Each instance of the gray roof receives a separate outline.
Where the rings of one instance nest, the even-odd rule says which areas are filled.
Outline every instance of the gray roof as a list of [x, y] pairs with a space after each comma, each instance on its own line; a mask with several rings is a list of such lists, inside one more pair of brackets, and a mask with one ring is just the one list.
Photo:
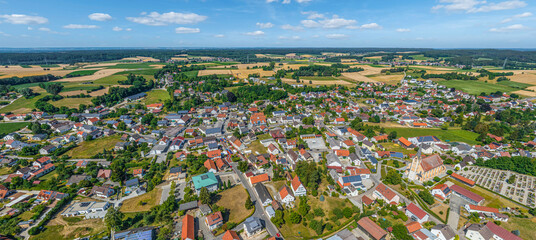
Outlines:
[[244, 226], [249, 233], [254, 232], [260, 229], [262, 229], [262, 223], [259, 218], [255, 217], [248, 217], [244, 222]]
[[179, 210], [183, 211], [193, 209], [198, 207], [198, 201], [192, 201], [190, 202], [184, 203], [179, 206]]
[[455, 233], [448, 225], [444, 224], [439, 224], [441, 225], [437, 225], [431, 228], [433, 230], [438, 230], [442, 233], [445, 238], [445, 239], [449, 239], [454, 238], [456, 234]]
[[255, 189], [257, 192], [262, 203], [266, 202], [268, 200], [273, 200], [271, 196], [266, 187], [261, 183], [259, 183], [255, 185]]

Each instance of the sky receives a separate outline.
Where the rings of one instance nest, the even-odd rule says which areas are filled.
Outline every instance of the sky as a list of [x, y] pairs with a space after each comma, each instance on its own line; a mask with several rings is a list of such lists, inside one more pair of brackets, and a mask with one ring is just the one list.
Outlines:
[[90, 0], [0, 0], [0, 47], [13, 48], [58, 47], [140, 47], [202, 48], [206, 47], [227, 48], [260, 47], [383, 47], [446, 48], [536, 48], [536, 0], [530, 0], [309, 0]]

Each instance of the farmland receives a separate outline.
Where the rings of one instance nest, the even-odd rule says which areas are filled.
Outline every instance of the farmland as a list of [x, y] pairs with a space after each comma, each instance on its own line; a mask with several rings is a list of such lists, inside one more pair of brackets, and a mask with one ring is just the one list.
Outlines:
[[11, 133], [12, 132], [17, 131], [27, 126], [29, 124], [25, 122], [21, 122], [19, 123], [0, 123], [0, 135], [5, 134]]
[[65, 154], [74, 158], [89, 158], [100, 152], [104, 149], [110, 149], [114, 147], [117, 142], [119, 142], [119, 136], [109, 136], [111, 137], [106, 137], [95, 140], [87, 141], [82, 142], [79, 146], [70, 150]]
[[479, 144], [475, 139], [478, 137], [478, 133], [470, 132], [465, 130], [459, 129], [450, 129], [446, 130], [427, 128], [385, 128], [386, 132], [396, 131], [399, 137], [407, 137], [426, 136], [430, 135], [437, 136], [440, 140], [450, 142], [455, 142], [459, 141], [468, 143], [469, 144]]

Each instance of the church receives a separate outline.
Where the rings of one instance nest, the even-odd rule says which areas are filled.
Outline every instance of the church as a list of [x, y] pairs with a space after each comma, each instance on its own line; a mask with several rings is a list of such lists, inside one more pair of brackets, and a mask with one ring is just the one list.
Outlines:
[[425, 182], [431, 180], [435, 177], [445, 173], [446, 169], [440, 156], [437, 154], [426, 157], [423, 158], [420, 149], [417, 154], [412, 160], [411, 164], [407, 168], [405, 173], [409, 180], [421, 182]]

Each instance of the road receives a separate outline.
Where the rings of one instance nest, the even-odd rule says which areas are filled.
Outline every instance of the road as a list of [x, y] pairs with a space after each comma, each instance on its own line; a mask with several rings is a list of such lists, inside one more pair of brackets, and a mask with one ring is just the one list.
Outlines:
[[[252, 200], [255, 204], [255, 211], [252, 216], [256, 217], [264, 221], [264, 225], [266, 229], [271, 236], [276, 236], [279, 232], [273, 223], [272, 223], [264, 210], [264, 208], [261, 204], [257, 199], [259, 198], [256, 192], [253, 188], [249, 182], [249, 180], [245, 177], [243, 173], [238, 170], [238, 163], [234, 162], [229, 163], [236, 174], [239, 177], [242, 184], [247, 190]], [[248, 161], [244, 157], [239, 150], [237, 150], [239, 154], [237, 154], [241, 157], [242, 161]], [[225, 142], [223, 147], [229, 148]], [[243, 228], [241, 225], [239, 229]], [[244, 224], [239, 224], [242, 225]]]
[[52, 209], [53, 208], [49, 208], [39, 217], [40, 218], [36, 220], [32, 226], [26, 229], [22, 232], [19, 234], [25, 239], [29, 239], [30, 235], [28, 233], [29, 229], [30, 229], [34, 226], [38, 225], [47, 215]]

